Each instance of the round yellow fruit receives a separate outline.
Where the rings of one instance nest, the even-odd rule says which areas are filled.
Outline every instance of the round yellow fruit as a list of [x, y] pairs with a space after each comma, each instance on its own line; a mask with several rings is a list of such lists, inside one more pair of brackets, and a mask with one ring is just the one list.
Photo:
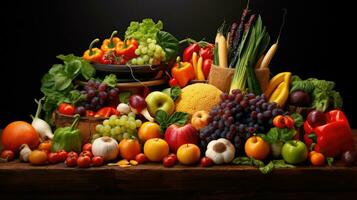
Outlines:
[[153, 138], [148, 140], [147, 140], [144, 145], [144, 153], [149, 160], [152, 161], [157, 162], [161, 162], [165, 156], [166, 157], [169, 153], [169, 147], [168, 143], [164, 140], [159, 138]]
[[198, 146], [194, 144], [182, 144], [177, 151], [177, 157], [180, 163], [186, 165], [191, 165], [197, 163], [200, 159], [201, 154]]

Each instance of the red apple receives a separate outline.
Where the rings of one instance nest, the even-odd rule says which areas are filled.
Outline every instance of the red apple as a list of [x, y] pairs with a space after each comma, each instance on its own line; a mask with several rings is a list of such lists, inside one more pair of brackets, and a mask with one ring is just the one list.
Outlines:
[[198, 135], [197, 131], [191, 124], [187, 124], [184, 126], [180, 127], [176, 124], [172, 124], [166, 129], [165, 136], [165, 141], [169, 144], [170, 150], [174, 153], [176, 153], [178, 148], [182, 145], [185, 144], [191, 143], [192, 144], [198, 144]]
[[131, 95], [129, 98], [129, 106], [130, 106], [132, 111], [137, 114], [142, 112], [141, 111], [145, 108], [146, 108], [147, 105], [145, 99], [139, 95]]
[[208, 125], [208, 123], [209, 113], [207, 111], [201, 110], [202, 111], [198, 111], [194, 113], [191, 120], [191, 124], [198, 130], [202, 129], [203, 128]]
[[308, 115], [307, 118], [308, 123], [314, 128], [318, 126], [321, 126], [327, 123], [327, 120], [325, 114], [323, 112], [316, 110], [311, 111]]

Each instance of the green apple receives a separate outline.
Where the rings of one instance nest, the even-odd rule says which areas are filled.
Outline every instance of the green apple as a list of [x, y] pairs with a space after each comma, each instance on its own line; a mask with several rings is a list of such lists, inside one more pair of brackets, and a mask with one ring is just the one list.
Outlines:
[[163, 90], [161, 91], [169, 96], [171, 95], [171, 88], [167, 88]]
[[147, 108], [151, 116], [155, 116], [155, 115], [158, 110], [162, 110], [168, 113], [168, 115], [171, 115], [174, 111], [175, 107], [174, 102], [169, 95], [166, 94], [162, 92], [157, 91], [153, 91], [155, 92], [152, 92], [147, 96], [145, 100], [147, 104]]
[[288, 163], [293, 164], [297, 164], [302, 162], [306, 160], [308, 155], [308, 150], [306, 146], [302, 141], [294, 140], [290, 140], [285, 143], [282, 148], [282, 156], [284, 160]]

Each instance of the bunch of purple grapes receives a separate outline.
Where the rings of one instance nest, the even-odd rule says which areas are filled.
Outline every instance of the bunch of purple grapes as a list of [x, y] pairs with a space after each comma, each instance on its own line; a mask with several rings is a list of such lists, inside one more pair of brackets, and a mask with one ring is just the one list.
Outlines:
[[255, 133], [266, 133], [272, 126], [272, 121], [274, 117], [280, 114], [284, 114], [283, 110], [277, 107], [277, 103], [268, 103], [264, 94], [255, 96], [257, 95], [250, 93], [245, 94], [238, 90], [233, 90], [231, 94], [222, 93], [220, 97], [222, 101], [209, 112], [209, 124], [204, 128], [200, 132], [201, 147], [205, 148], [210, 141], [221, 138], [225, 138], [231, 141], [235, 148], [239, 151], [243, 150], [243, 147], [246, 140]]
[[116, 87], [109, 87], [107, 84], [99, 82], [98, 80], [89, 80], [89, 81], [85, 83], [83, 90], [80, 92], [86, 96], [86, 100], [79, 106], [78, 105], [77, 110], [76, 112], [82, 115], [85, 115], [85, 111], [88, 110], [96, 111], [97, 110], [104, 106], [106, 106], [110, 104], [114, 101], [118, 99], [119, 91], [120, 90]]

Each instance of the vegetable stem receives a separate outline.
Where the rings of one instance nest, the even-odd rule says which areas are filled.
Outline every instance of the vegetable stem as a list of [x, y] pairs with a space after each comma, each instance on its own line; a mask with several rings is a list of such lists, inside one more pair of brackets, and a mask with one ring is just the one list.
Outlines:
[[42, 106], [42, 101], [43, 101], [45, 97], [42, 97], [39, 101], [35, 99], [35, 101], [38, 105], [34, 119], [35, 118], [39, 118], [40, 112], [41, 114]]
[[94, 54], [93, 53], [92, 49], [94, 44], [100, 41], [99, 40], [97, 37], [96, 39], [95, 39], [90, 43], [89, 48], [89, 54], [90, 56]]
[[75, 120], [73, 122], [70, 128], [72, 131], [76, 125], [77, 126], [78, 123], [80, 119], [80, 115], [79, 114], [75, 114], [77, 115], [74, 115]]
[[283, 28], [285, 24], [287, 12], [287, 10], [285, 7], [283, 10], [284, 14], [283, 12], [283, 18], [282, 23], [280, 27], [279, 33], [277, 38], [276, 43], [277, 45], [279, 42], [279, 41], [281, 34]]

